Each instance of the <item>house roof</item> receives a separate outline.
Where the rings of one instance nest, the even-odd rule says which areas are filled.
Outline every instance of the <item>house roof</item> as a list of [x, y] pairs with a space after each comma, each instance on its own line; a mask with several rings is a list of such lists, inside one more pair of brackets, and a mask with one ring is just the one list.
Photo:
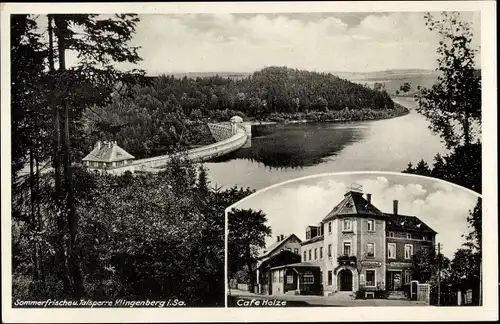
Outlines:
[[280, 242], [276, 241], [267, 248], [265, 253], [261, 254], [259, 257], [259, 259], [264, 258], [270, 254], [277, 249], [287, 241], [290, 240], [293, 236], [300, 244], [302, 241], [302, 240], [292, 233], [292, 234], [285, 236], [282, 240], [278, 241]]
[[413, 216], [385, 213], [382, 212], [364, 198], [362, 193], [357, 191], [349, 191], [344, 195], [344, 199], [338, 204], [323, 218], [322, 222], [346, 215], [355, 215], [379, 218], [383, 218], [387, 221], [386, 230], [389, 231], [399, 232], [411, 231], [433, 233], [437, 233], [417, 217]]
[[324, 240], [324, 236], [322, 235], [318, 236], [316, 236], [308, 240], [302, 242], [301, 244], [302, 246], [308, 244]]
[[257, 261], [256, 267], [260, 269], [266, 269], [271, 268], [285, 264], [295, 263], [301, 261], [301, 256], [290, 251], [284, 250], [272, 256], [261, 259]]
[[295, 263], [283, 265], [271, 268], [272, 269], [284, 268], [288, 267], [299, 268], [320, 268], [320, 266], [319, 264], [306, 261], [304, 262]]
[[435, 234], [437, 233], [426, 224], [417, 217], [416, 216], [400, 215], [388, 214], [384, 214], [387, 216], [386, 229], [387, 231], [400, 232], [406, 232], [411, 231], [432, 233]]
[[353, 191], [349, 191], [344, 195], [344, 199], [338, 204], [323, 218], [323, 222], [336, 218], [340, 216], [357, 214], [358, 215], [376, 217], [386, 217], [386, 215], [366, 200], [361, 192]]
[[100, 162], [114, 162], [126, 160], [134, 159], [134, 157], [116, 144], [116, 142], [98, 142], [92, 151], [88, 155], [83, 158], [83, 161]]

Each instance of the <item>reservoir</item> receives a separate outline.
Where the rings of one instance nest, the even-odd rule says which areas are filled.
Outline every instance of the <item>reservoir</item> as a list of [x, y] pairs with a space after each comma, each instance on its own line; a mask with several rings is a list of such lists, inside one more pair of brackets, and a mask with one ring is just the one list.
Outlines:
[[252, 125], [252, 142], [250, 148], [244, 148], [209, 163], [205, 163], [212, 186], [221, 186], [225, 188], [233, 186], [248, 187], [258, 190], [277, 183], [310, 175], [332, 172], [357, 171], [387, 171], [400, 172], [406, 168], [410, 161], [414, 164], [423, 159], [432, 166], [434, 156], [438, 153], [445, 154], [447, 151], [439, 136], [432, 133], [428, 128], [429, 122], [415, 110], [417, 104], [413, 98], [397, 97], [394, 101], [410, 109], [410, 113], [404, 116], [391, 119], [340, 123], [305, 123], [278, 125]]

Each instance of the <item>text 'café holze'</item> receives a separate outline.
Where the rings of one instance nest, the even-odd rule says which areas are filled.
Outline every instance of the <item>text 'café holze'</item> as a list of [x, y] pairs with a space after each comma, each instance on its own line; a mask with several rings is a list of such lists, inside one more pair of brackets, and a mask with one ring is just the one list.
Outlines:
[[286, 236], [280, 235], [274, 243], [258, 258], [257, 269], [257, 293], [272, 295], [289, 294], [322, 294], [326, 296], [344, 292], [352, 293], [362, 289], [366, 291], [399, 291], [411, 282], [412, 257], [419, 249], [433, 249], [436, 232], [415, 216], [398, 215], [398, 201], [394, 200], [392, 213], [384, 213], [371, 204], [371, 194], [366, 194], [366, 199], [360, 190], [353, 189], [344, 194], [344, 199], [325, 216], [318, 225], [311, 225], [306, 227], [306, 240], [302, 241], [294, 234]]

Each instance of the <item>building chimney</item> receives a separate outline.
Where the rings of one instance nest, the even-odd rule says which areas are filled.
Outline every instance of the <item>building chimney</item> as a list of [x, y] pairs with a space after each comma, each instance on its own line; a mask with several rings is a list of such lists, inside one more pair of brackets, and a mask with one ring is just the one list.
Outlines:
[[282, 234], [281, 233], [280, 241], [282, 241], [284, 239], [284, 235]]
[[277, 238], [277, 242], [281, 241], [280, 240], [280, 235], [279, 235], [275, 238]]
[[368, 193], [366, 194], [368, 203], [371, 203], [371, 198], [372, 194]]
[[398, 215], [398, 200], [393, 200], [393, 213], [394, 215]]

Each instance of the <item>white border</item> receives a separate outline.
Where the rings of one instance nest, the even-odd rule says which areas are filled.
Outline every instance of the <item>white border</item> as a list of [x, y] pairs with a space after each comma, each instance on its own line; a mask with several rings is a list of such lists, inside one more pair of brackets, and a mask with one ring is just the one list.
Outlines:
[[116, 322], [215, 321], [219, 322], [238, 321], [281, 321], [302, 322], [307, 320], [326, 321], [402, 320], [412, 308], [401, 307], [384, 313], [384, 308], [357, 308], [355, 313], [351, 309], [336, 308], [334, 318], [330, 311], [320, 312], [315, 308], [259, 309], [252, 308], [230, 309], [138, 309], [43, 309], [11, 309], [11, 272], [10, 257], [11, 239], [10, 152], [10, 79], [9, 22], [8, 15], [12, 13], [107, 13], [124, 12], [164, 14], [171, 13], [227, 13], [320, 12], [366, 12], [457, 11], [482, 11], [482, 51], [481, 55], [483, 84], [482, 88], [483, 106], [483, 216], [483, 236], [485, 251], [484, 279], [492, 285], [484, 285], [484, 307], [454, 307], [451, 312], [448, 308], [430, 308], [423, 312], [412, 312], [411, 320], [474, 320], [498, 319], [498, 302], [497, 285], [498, 281], [497, 184], [496, 123], [497, 117], [496, 70], [496, 1], [391, 1], [311, 2], [290, 2], [186, 3], [52, 3], [0, 3], [1, 17], [2, 71], [1, 128], [2, 157], [1, 161], [2, 189], [2, 320], [6, 322], [30, 322], [45, 323], [84, 322], [93, 323]]

